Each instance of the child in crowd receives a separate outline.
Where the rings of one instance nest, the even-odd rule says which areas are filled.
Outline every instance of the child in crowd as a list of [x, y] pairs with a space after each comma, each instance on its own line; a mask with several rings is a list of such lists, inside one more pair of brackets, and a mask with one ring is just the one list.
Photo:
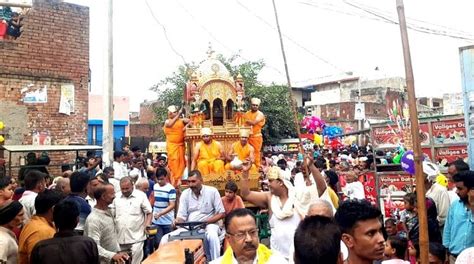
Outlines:
[[390, 236], [387, 240], [385, 246], [385, 250], [384, 255], [386, 259], [386, 260], [382, 261], [382, 264], [410, 264], [410, 262], [404, 260], [405, 258], [408, 245], [408, 242], [406, 238], [404, 238], [397, 236]]
[[11, 178], [9, 177], [0, 177], [0, 208], [10, 200], [12, 199], [14, 191], [13, 187], [11, 183]]
[[232, 210], [245, 207], [242, 198], [238, 195], [236, 194], [238, 189], [238, 188], [237, 184], [233, 181], [228, 181], [225, 186], [225, 195], [226, 196], [222, 197], [222, 202], [224, 206], [226, 215], [232, 211]]

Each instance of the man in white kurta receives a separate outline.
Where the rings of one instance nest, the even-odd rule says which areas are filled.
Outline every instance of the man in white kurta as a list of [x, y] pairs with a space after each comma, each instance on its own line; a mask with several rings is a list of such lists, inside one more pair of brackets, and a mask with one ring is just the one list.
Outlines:
[[146, 239], [145, 228], [151, 224], [152, 214], [152, 210], [151, 205], [145, 194], [141, 191], [134, 189], [132, 181], [130, 177], [125, 177], [120, 180], [121, 191], [114, 200], [113, 206], [115, 209], [115, 217], [118, 234], [118, 240], [121, 250], [132, 250], [132, 263], [136, 264], [141, 263], [143, 256], [143, 246]]

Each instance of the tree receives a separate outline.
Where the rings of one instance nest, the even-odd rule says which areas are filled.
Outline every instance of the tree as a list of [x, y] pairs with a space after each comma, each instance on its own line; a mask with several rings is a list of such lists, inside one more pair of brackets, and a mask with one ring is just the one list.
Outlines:
[[[258, 75], [265, 65], [262, 60], [256, 61], [250, 61], [238, 64], [236, 60], [240, 57], [236, 54], [228, 59], [221, 55], [217, 55], [217, 59], [220, 60], [229, 71], [231, 75], [235, 77], [240, 73], [243, 77], [246, 93], [246, 101], [253, 97], [259, 97], [262, 101], [261, 110], [266, 116], [266, 124], [262, 131], [265, 144], [273, 144], [284, 138], [289, 138], [297, 136], [293, 121], [293, 116], [291, 110], [291, 106], [287, 87], [273, 84], [268, 86], [263, 85], [258, 82]], [[179, 66], [178, 70], [155, 85], [151, 89], [158, 93], [158, 103], [154, 108], [156, 115], [156, 124], [163, 124], [166, 119], [168, 105], [183, 105], [183, 94], [185, 85], [189, 79], [190, 73], [199, 67], [195, 64]]]

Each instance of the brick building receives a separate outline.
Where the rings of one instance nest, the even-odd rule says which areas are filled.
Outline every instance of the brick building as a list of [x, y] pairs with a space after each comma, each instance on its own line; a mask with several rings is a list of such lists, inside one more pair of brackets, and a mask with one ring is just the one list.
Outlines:
[[373, 123], [388, 119], [387, 106], [392, 104], [396, 99], [401, 106], [408, 99], [405, 90], [405, 80], [400, 77], [371, 80], [362, 80], [358, 77], [348, 77], [350, 78], [341, 79], [313, 85], [315, 91], [311, 95], [311, 100], [305, 103], [305, 107], [311, 114], [319, 117], [332, 125], [336, 125], [344, 128], [346, 132], [358, 129], [358, 123], [355, 119], [355, 106], [359, 101], [364, 103], [366, 120]]
[[[34, 132], [45, 133], [51, 138], [51, 144], [65, 144], [72, 143], [87, 144], [88, 89], [89, 83], [89, 9], [85, 7], [56, 0], [35, 0], [29, 12], [25, 15], [22, 35], [15, 40], [0, 40], [0, 119], [9, 130], [5, 143], [10, 145], [19, 144], [32, 144]], [[73, 102], [73, 110], [66, 114], [60, 113], [61, 88], [66, 86], [72, 88]]]

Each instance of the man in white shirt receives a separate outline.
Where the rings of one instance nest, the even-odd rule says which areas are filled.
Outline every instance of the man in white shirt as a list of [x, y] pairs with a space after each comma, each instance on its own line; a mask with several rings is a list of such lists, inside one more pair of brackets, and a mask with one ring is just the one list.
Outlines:
[[24, 223], [26, 224], [35, 213], [35, 205], [34, 207], [35, 200], [38, 194], [46, 189], [46, 184], [45, 180], [46, 174], [43, 173], [37, 170], [29, 170], [26, 175], [24, 181], [26, 191], [23, 194], [19, 201], [24, 207]]
[[[197, 169], [189, 172], [188, 180], [189, 188], [183, 191], [180, 198], [178, 211], [176, 220], [174, 221], [178, 223], [194, 221], [200, 221], [207, 222], [206, 231], [206, 239], [209, 246], [210, 260], [213, 260], [219, 257], [220, 253], [220, 241], [219, 236], [222, 231], [217, 222], [225, 217], [225, 210], [221, 198], [217, 189], [210, 186], [202, 185], [203, 179], [201, 174]], [[180, 228], [162, 237], [161, 243], [168, 243], [169, 237], [181, 233], [185, 229]]]
[[137, 264], [141, 263], [143, 256], [143, 247], [146, 237], [145, 228], [151, 224], [152, 216], [152, 209], [149, 201], [146, 196], [146, 194], [141, 191], [134, 189], [131, 177], [125, 177], [120, 180], [121, 193], [117, 193], [117, 197], [114, 199], [113, 206], [115, 209], [116, 217], [115, 217], [118, 234], [118, 241], [122, 251], [131, 250], [132, 254], [132, 263]]
[[450, 204], [450, 200], [448, 192], [446, 187], [442, 186], [436, 182], [436, 178], [440, 173], [437, 165], [430, 162], [424, 161], [423, 164], [423, 171], [425, 178], [426, 197], [432, 198], [435, 203], [437, 210], [438, 214], [437, 218], [440, 226], [443, 226], [447, 216]]
[[256, 222], [256, 216], [249, 209], [243, 208], [232, 210], [227, 216], [225, 220], [226, 237], [229, 244], [223, 256], [210, 262], [210, 264], [239, 263], [251, 263], [274, 264], [287, 263], [286, 259], [281, 256], [277, 251], [272, 251], [264, 245], [259, 243], [258, 230]]
[[113, 155], [114, 160], [112, 166], [114, 170], [114, 177], [119, 180], [124, 177], [128, 176], [128, 171], [125, 164], [123, 162], [124, 157], [124, 153], [120, 151], [115, 151]]

